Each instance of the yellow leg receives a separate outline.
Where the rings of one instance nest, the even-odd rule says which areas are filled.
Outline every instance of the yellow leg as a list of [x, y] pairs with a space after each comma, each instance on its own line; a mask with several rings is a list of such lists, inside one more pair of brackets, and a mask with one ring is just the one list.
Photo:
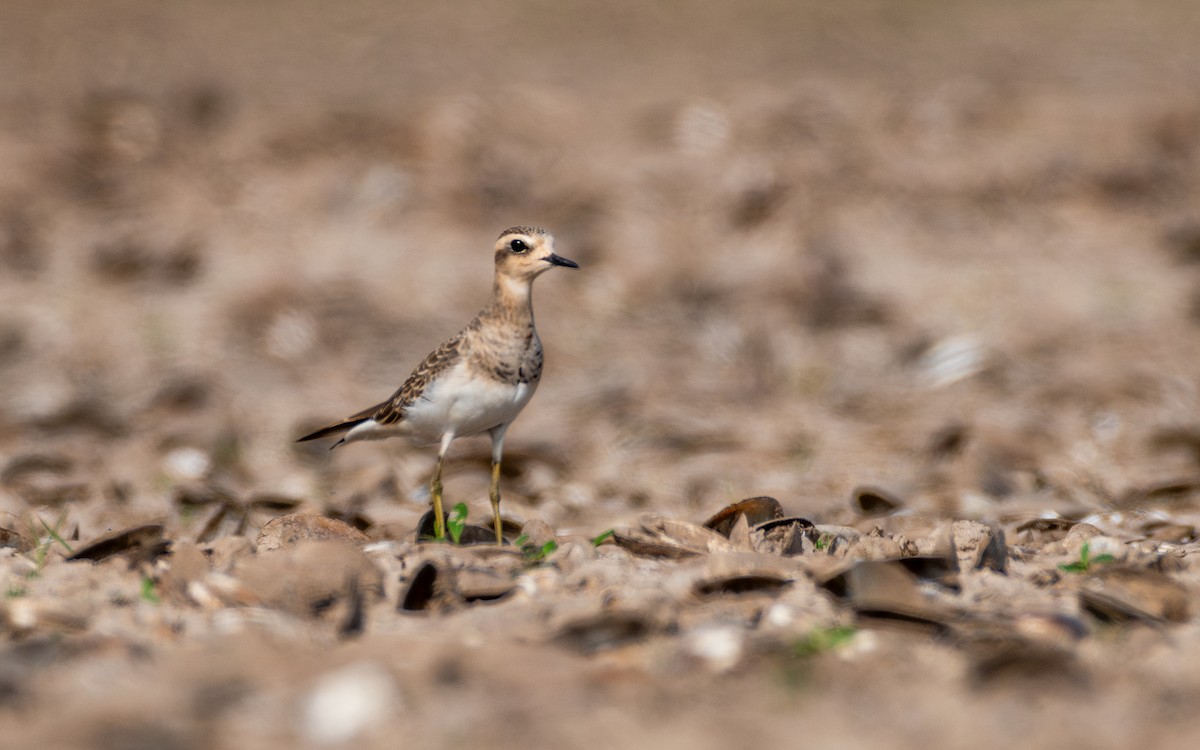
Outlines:
[[435, 536], [435, 540], [440, 542], [445, 540], [446, 533], [442, 499], [443, 487], [441, 481], [441, 477], [443, 462], [443, 456], [439, 456], [436, 466], [434, 475], [430, 485], [430, 490], [433, 507]]
[[503, 545], [502, 524], [499, 510], [500, 502], [500, 491], [499, 487], [504, 435], [508, 424], [502, 424], [490, 430], [490, 434], [492, 442], [492, 471], [489, 495], [493, 511], [493, 519], [497, 545]]
[[454, 438], [452, 432], [442, 436], [437, 462], [434, 474], [430, 484], [430, 491], [433, 507], [434, 518], [435, 540], [439, 542], [446, 540], [446, 530], [442, 499], [443, 487], [441, 481], [442, 470], [445, 457]]
[[502, 524], [500, 514], [500, 493], [499, 489], [500, 471], [500, 462], [496, 459], [492, 464], [491, 483], [489, 493], [493, 514], [494, 527], [496, 536], [497, 545], [503, 545]]

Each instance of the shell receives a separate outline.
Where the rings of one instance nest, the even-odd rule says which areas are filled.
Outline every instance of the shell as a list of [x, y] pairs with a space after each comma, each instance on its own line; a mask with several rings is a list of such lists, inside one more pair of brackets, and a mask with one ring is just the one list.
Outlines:
[[715, 531], [728, 539], [739, 518], [745, 517], [747, 525], [753, 526], [783, 517], [783, 508], [775, 498], [767, 496], [761, 496], [745, 499], [727, 506], [712, 516], [703, 523], [703, 527]]
[[[417, 562], [396, 606], [399, 611], [410, 612], [457, 609], [475, 603], [499, 600], [507, 596], [519, 587], [507, 560], [487, 565], [472, 558], [474, 550], [483, 548], [458, 548], [450, 546], [439, 546], [434, 553]], [[505, 557], [520, 559], [520, 553], [504, 547]]]
[[887, 490], [880, 487], [868, 485], [861, 485], [852, 490], [851, 504], [853, 509], [867, 516], [887, 515], [903, 508], [905, 504], [901, 498]]
[[1107, 621], [1143, 620], [1157, 622], [1186, 622], [1190, 616], [1190, 597], [1187, 588], [1167, 575], [1156, 570], [1119, 567], [1103, 567], [1083, 582], [1079, 594], [1081, 605], [1095, 616]]
[[894, 619], [931, 627], [939, 631], [947, 629], [950, 614], [925, 596], [918, 585], [918, 578], [898, 560], [858, 561], [822, 583], [824, 587], [847, 601], [860, 616]]
[[275, 518], [262, 528], [256, 540], [255, 547], [257, 552], [267, 552], [292, 546], [302, 541], [329, 541], [334, 540], [356, 545], [361, 545], [370, 541], [365, 534], [344, 522], [311, 513], [294, 513]]
[[785, 556], [802, 554], [805, 550], [803, 544], [806, 539], [810, 542], [809, 550], [818, 538], [814, 535], [815, 527], [811, 522], [802, 518], [780, 518], [762, 523], [755, 527], [751, 535], [751, 545], [754, 550], [765, 553]]
[[715, 552], [736, 550], [735, 546], [726, 538], [707, 528], [686, 522], [658, 516], [647, 516], [642, 519], [639, 529], [614, 530], [614, 539], [620, 547], [636, 555], [677, 559]]
[[706, 560], [705, 571], [693, 584], [692, 589], [695, 594], [702, 597], [724, 594], [740, 594], [750, 592], [776, 593], [790, 584], [800, 576], [798, 570], [790, 566], [778, 557], [771, 555], [741, 552], [737, 553], [714, 554]]
[[164, 529], [161, 524], [146, 524], [125, 529], [102, 536], [78, 548], [66, 559], [70, 561], [77, 560], [100, 561], [116, 555], [123, 555], [128, 557], [131, 566], [139, 562], [152, 560], [165, 553], [170, 548], [170, 542], [163, 537]]
[[974, 521], [957, 521], [951, 526], [950, 537], [959, 571], [972, 571], [986, 568], [995, 572], [1004, 573], [1007, 569], [1007, 550], [1003, 531]]
[[647, 613], [624, 609], [598, 612], [571, 620], [561, 626], [552, 640], [557, 644], [583, 654], [590, 654], [643, 640], [658, 630], [654, 621]]

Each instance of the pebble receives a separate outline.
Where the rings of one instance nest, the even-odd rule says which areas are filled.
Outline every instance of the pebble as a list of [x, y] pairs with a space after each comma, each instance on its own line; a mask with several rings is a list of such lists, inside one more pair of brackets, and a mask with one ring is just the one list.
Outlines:
[[696, 629], [685, 636], [685, 647], [688, 653], [697, 658], [713, 673], [724, 673], [733, 668], [742, 658], [745, 648], [745, 633], [742, 628], [729, 625], [711, 625]]
[[304, 737], [315, 744], [332, 745], [349, 742], [387, 720], [398, 707], [399, 697], [394, 677], [381, 665], [371, 660], [352, 664], [323, 676], [305, 697], [301, 725]]

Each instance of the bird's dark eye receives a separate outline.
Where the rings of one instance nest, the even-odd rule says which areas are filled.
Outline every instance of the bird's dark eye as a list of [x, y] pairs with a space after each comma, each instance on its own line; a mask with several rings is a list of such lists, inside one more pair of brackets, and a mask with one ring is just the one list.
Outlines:
[[513, 239], [510, 243], [510, 248], [513, 253], [523, 253], [529, 250], [528, 244], [523, 239]]

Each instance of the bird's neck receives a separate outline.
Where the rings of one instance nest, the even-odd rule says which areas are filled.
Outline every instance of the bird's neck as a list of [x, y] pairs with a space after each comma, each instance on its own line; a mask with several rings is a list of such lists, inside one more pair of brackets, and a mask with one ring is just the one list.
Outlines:
[[487, 316], [517, 325], [531, 324], [533, 320], [532, 297], [532, 284], [530, 280], [497, 275], [494, 282], [491, 300], [484, 312]]

